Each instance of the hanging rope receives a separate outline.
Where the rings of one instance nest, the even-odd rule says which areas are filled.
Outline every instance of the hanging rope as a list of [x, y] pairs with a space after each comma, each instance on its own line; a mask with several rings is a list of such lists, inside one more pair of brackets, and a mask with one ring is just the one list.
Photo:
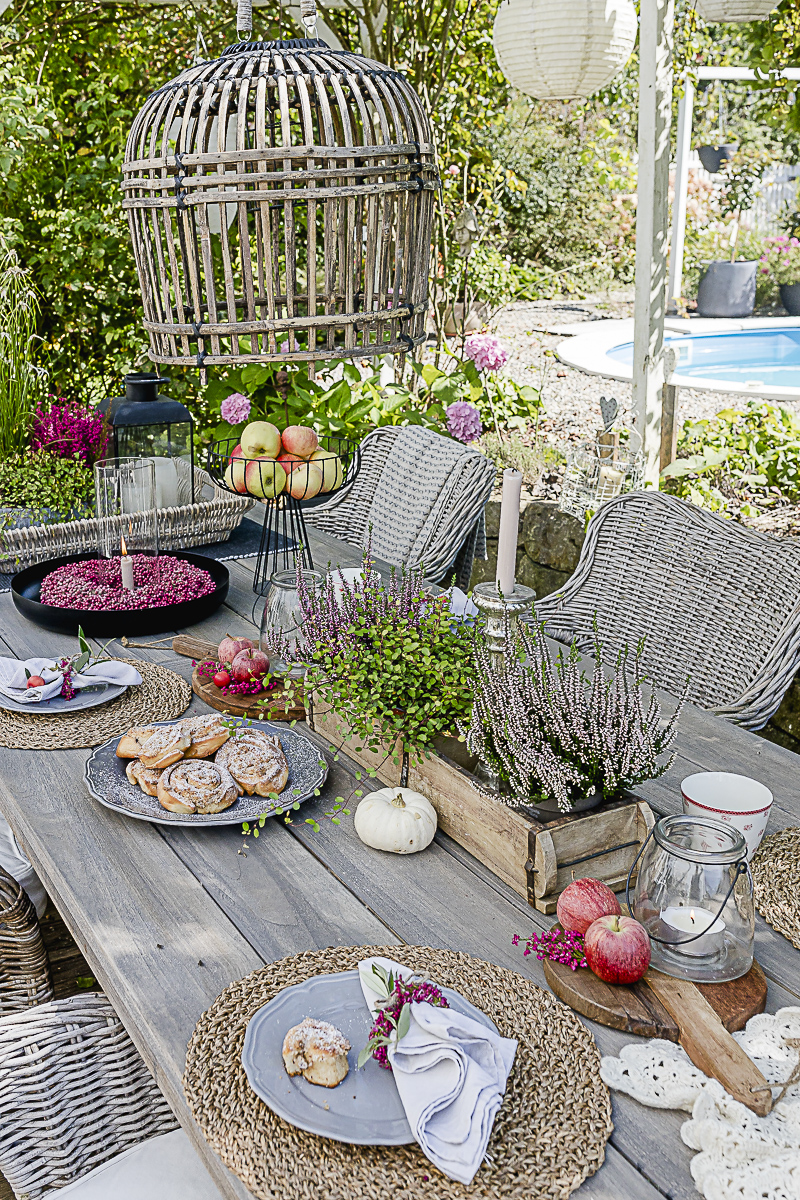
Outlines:
[[237, 15], [237, 34], [241, 40], [249, 40], [252, 32], [252, 0], [238, 0]]

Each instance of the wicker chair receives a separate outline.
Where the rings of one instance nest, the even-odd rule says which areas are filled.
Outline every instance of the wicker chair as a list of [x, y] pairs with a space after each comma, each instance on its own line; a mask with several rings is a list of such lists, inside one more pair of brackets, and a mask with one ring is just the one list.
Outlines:
[[307, 523], [363, 549], [370, 538], [373, 554], [396, 566], [420, 567], [430, 580], [448, 582], [455, 571], [459, 586], [467, 588], [475, 555], [485, 557], [484, 509], [492, 490], [496, 473], [494, 465], [477, 452], [420, 426], [379, 428], [366, 437], [361, 448], [361, 469], [354, 480], [326, 502], [304, 512]]
[[21, 1011], [53, 999], [53, 994], [48, 959], [34, 905], [21, 885], [0, 866], [0, 1016]]
[[688, 679], [689, 700], [751, 730], [760, 729], [777, 709], [800, 664], [800, 545], [794, 540], [779, 541], [703, 511], [689, 503], [661, 493], [639, 491], [622, 496], [604, 504], [590, 522], [577, 568], [562, 589], [536, 604], [536, 614], [552, 637], [591, 652], [594, 623], [601, 642], [610, 650], [636, 646], [644, 638], [643, 662], [653, 683], [675, 694], [681, 693]]
[[[182, 1131], [158, 1137], [177, 1128], [176, 1120], [105, 995], [94, 993], [53, 1002], [0, 1020], [0, 1167], [19, 1200], [62, 1195], [60, 1189], [70, 1184], [68, 1195], [121, 1199], [142, 1194], [143, 1174], [157, 1182], [151, 1200], [209, 1200], [220, 1196]], [[85, 1177], [100, 1166], [99, 1175]], [[126, 1157], [112, 1162], [127, 1149]], [[178, 1187], [168, 1186], [177, 1177]]]

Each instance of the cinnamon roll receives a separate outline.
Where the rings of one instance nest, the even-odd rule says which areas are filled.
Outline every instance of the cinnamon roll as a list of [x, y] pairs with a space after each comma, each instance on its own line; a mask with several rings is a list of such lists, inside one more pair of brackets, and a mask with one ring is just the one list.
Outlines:
[[226, 767], [235, 780], [248, 795], [256, 794], [262, 796], [282, 793], [288, 781], [288, 765], [278, 738], [259, 731], [246, 729], [229, 740], [217, 753], [216, 762]]
[[230, 731], [225, 724], [222, 716], [213, 713], [191, 717], [182, 721], [181, 725], [183, 729], [191, 737], [191, 743], [185, 752], [185, 758], [208, 758], [230, 738]]
[[164, 769], [158, 781], [157, 796], [162, 807], [172, 812], [208, 814], [223, 811], [235, 802], [239, 794], [235, 781], [223, 765], [203, 759], [184, 760]]
[[140, 787], [147, 795], [156, 796], [158, 783], [161, 773], [161, 769], [145, 768], [138, 759], [131, 759], [126, 766], [126, 775], [131, 783]]
[[151, 768], [166, 768], [184, 757], [185, 752], [191, 744], [191, 736], [183, 730], [180, 724], [175, 724], [158, 728], [143, 741], [139, 753], [139, 758], [143, 766]]

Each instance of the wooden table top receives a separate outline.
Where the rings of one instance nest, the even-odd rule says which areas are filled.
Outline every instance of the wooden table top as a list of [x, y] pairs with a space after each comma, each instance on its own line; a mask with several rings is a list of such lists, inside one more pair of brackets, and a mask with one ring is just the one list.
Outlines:
[[[225, 1197], [246, 1200], [251, 1195], [207, 1147], [188, 1112], [181, 1085], [187, 1042], [200, 1015], [229, 983], [278, 957], [333, 945], [422, 944], [462, 951], [517, 971], [547, 988], [540, 963], [512, 945], [512, 936], [552, 924], [453, 841], [440, 833], [424, 854], [400, 857], [372, 851], [359, 841], [348, 818], [336, 827], [322, 817], [318, 834], [304, 823], [267, 822], [258, 840], [244, 843], [238, 826], [198, 830], [157, 826], [119, 816], [90, 799], [83, 782], [86, 750], [41, 752], [2, 750], [0, 754], [0, 805], [95, 974]], [[680, 721], [677, 759], [667, 774], [638, 790], [659, 814], [680, 811], [679, 780], [697, 770], [728, 770], [754, 776], [771, 788], [775, 797], [769, 831], [800, 822], [800, 759], [791, 752], [697, 708], [686, 707]], [[647, 1109], [627, 1097], [613, 1093], [614, 1129], [602, 1169], [579, 1188], [581, 1200], [694, 1200], [697, 1194], [688, 1168], [692, 1155], [678, 1135], [686, 1114]], [[800, 954], [757, 917], [756, 954], [769, 980], [768, 1012], [800, 1002]], [[191, 632], [212, 641], [250, 629], [254, 559], [230, 562], [231, 586], [226, 605]], [[22, 658], [64, 651], [64, 636], [39, 629], [17, 614], [8, 593], [0, 596], [0, 651]], [[336, 796], [348, 796], [354, 786], [354, 766], [329, 754], [330, 772], [322, 797], [303, 806], [303, 815], [322, 812]], [[359, 565], [360, 554], [340, 541], [309, 530], [315, 564]], [[129, 648], [124, 654], [161, 662], [190, 679], [191, 661], [175, 655], [167, 645], [147, 650]], [[603, 1054], [614, 1054], [633, 1037], [587, 1022]], [[209, 711], [195, 696], [190, 712]]]

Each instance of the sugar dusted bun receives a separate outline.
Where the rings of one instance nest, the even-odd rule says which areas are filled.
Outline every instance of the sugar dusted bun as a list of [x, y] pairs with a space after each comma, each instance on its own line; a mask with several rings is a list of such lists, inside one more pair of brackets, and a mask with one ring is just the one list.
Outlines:
[[290, 1076], [302, 1075], [310, 1083], [331, 1088], [337, 1086], [348, 1074], [348, 1052], [351, 1048], [350, 1043], [336, 1027], [327, 1022], [307, 1017], [299, 1024], [291, 1028], [286, 1034], [282, 1050], [285, 1069]]
[[249, 795], [267, 796], [274, 793], [279, 795], [285, 788], [288, 780], [288, 764], [281, 748], [279, 739], [259, 731], [246, 729], [229, 740], [217, 753], [216, 762], [225, 766], [242, 789]]
[[126, 765], [126, 775], [131, 783], [140, 787], [148, 795], [156, 797], [159, 779], [162, 773], [160, 769], [143, 767], [139, 759], [132, 759]]
[[191, 736], [184, 731], [180, 723], [157, 728], [142, 744], [139, 757], [143, 766], [151, 768], [166, 768], [184, 757], [184, 753], [191, 743]]
[[161, 806], [170, 811], [189, 814], [194, 813], [207, 814], [220, 812], [232, 805], [238, 797], [239, 793], [235, 782], [224, 766], [204, 759], [195, 760], [185, 759], [165, 769], [158, 780], [157, 796]]
[[116, 755], [121, 758], [139, 758], [143, 743], [159, 728], [154, 725], [147, 726], [131, 728], [120, 740], [117, 746]]
[[207, 758], [214, 754], [230, 737], [230, 732], [224, 723], [223, 718], [215, 713], [191, 717], [182, 721], [181, 725], [183, 729], [191, 738], [191, 742], [185, 753], [185, 758]]

